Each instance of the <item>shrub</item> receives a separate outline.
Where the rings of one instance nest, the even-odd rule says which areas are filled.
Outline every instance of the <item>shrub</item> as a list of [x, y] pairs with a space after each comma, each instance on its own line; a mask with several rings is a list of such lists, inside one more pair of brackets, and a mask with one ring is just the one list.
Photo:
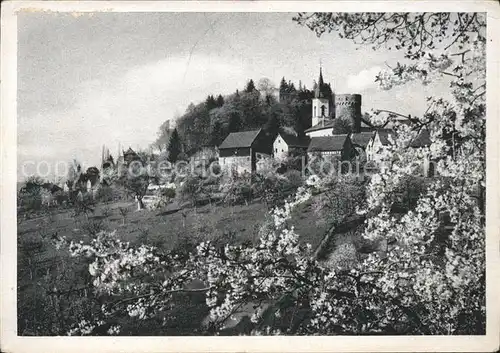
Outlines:
[[288, 187], [292, 189], [294, 193], [295, 192], [297, 188], [303, 185], [303, 179], [300, 171], [294, 170], [290, 170], [286, 172], [285, 172], [284, 176], [288, 182]]
[[111, 186], [103, 185], [98, 189], [95, 199], [99, 202], [110, 202], [114, 200], [116, 194]]
[[95, 210], [95, 203], [93, 199], [87, 195], [80, 199], [76, 198], [73, 208], [73, 217], [77, 217], [83, 214], [88, 220], [89, 214], [93, 214]]
[[234, 177], [229, 179], [227, 183], [221, 186], [221, 189], [224, 194], [224, 202], [226, 205], [233, 206], [244, 203], [247, 204], [251, 200], [252, 194], [252, 189], [249, 178], [239, 177]]
[[287, 196], [291, 195], [294, 191], [289, 182], [287, 178], [281, 175], [274, 173], [268, 173], [264, 175], [260, 174], [256, 174], [256, 180], [254, 184], [254, 193], [262, 198], [269, 209], [273, 208], [282, 204], [283, 204]]
[[108, 206], [104, 206], [106, 207], [102, 207], [101, 211], [102, 215], [104, 218], [108, 218], [112, 213], [112, 208]]
[[106, 230], [106, 228], [102, 220], [92, 219], [90, 219], [83, 223], [81, 227], [84, 232], [91, 236], [95, 236], [102, 231]]
[[200, 196], [201, 186], [201, 179], [195, 176], [189, 175], [184, 181], [181, 186], [180, 191], [180, 195], [182, 200], [190, 202], [192, 207], [195, 207]]
[[303, 167], [304, 167], [303, 163], [303, 159], [305, 159], [305, 156], [301, 155], [296, 155], [298, 156], [292, 156], [287, 158], [283, 161], [282, 162], [281, 166], [284, 170], [284, 172], [294, 170], [298, 171], [302, 171]]
[[222, 170], [221, 166], [217, 163], [214, 163], [211, 168], [212, 168], [211, 171], [209, 169], [209, 173], [210, 172], [214, 174], [219, 176], [220, 175], [221, 175]]
[[153, 206], [153, 208], [160, 208], [164, 207], [170, 203], [176, 196], [176, 189], [172, 187], [173, 188], [167, 187], [169, 188], [159, 188], [155, 193], [158, 199], [156, 203]]
[[58, 191], [53, 194], [53, 197], [57, 205], [62, 205], [68, 201], [68, 194], [63, 191]]
[[42, 198], [39, 192], [37, 191], [27, 192], [23, 191], [25, 192], [20, 192], [18, 196], [18, 202], [21, 207], [22, 210], [27, 211], [37, 211], [41, 209], [42, 203]]

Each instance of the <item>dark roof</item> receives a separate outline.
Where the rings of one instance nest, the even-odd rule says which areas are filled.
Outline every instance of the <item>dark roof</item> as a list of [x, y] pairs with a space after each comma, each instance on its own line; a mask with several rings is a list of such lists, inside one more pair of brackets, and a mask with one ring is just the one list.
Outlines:
[[430, 134], [428, 130], [424, 128], [410, 144], [411, 147], [416, 147], [414, 148], [429, 146], [431, 143]]
[[318, 137], [312, 137], [309, 145], [308, 152], [321, 151], [339, 151], [343, 150], [344, 144], [348, 136], [349, 135], [343, 134], [341, 135], [324, 136]]
[[310, 142], [310, 138], [306, 136], [303, 137], [299, 137], [295, 135], [286, 133], [284, 132], [280, 132], [279, 135], [281, 136], [288, 146], [295, 147], [303, 147], [307, 148], [308, 147]]
[[329, 93], [327, 85], [324, 82], [322, 73], [322, 69], [320, 66], [320, 70], [318, 82], [314, 90], [315, 96], [315, 98], [329, 98]]
[[351, 135], [351, 141], [354, 143], [352, 144], [358, 145], [364, 148], [368, 145], [368, 143], [373, 135], [373, 132], [363, 132], [359, 133], [356, 133]]
[[136, 155], [137, 153], [133, 150], [132, 149], [130, 146], [129, 149], [126, 151], [122, 153], [125, 155], [130, 155], [128, 154]]
[[384, 129], [378, 129], [377, 132], [381, 141], [382, 145], [388, 145], [390, 144], [389, 139], [389, 137], [390, 135], [393, 140], [395, 139], [395, 135], [393, 131], [392, 130]]
[[45, 189], [52, 193], [55, 193], [59, 191], [62, 191], [63, 189], [57, 185], [52, 183], [47, 182], [47, 183], [42, 184], [41, 186]]
[[333, 121], [326, 121], [328, 122], [318, 124], [305, 130], [306, 133], [309, 132], [325, 129], [332, 129], [334, 124]]
[[238, 132], [234, 132], [229, 134], [219, 147], [219, 149], [232, 148], [238, 148], [251, 147], [252, 144], [261, 131], [261, 129], [257, 130]]

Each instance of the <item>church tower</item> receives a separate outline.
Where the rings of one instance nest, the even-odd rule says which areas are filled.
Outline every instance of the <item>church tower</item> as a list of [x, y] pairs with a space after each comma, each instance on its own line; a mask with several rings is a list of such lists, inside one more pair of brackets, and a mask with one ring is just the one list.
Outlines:
[[318, 83], [315, 86], [314, 93], [314, 97], [312, 101], [312, 125], [313, 127], [319, 124], [325, 123], [325, 119], [330, 119], [330, 109], [331, 105], [332, 93], [329, 85], [325, 84], [323, 78], [321, 65], [320, 70]]

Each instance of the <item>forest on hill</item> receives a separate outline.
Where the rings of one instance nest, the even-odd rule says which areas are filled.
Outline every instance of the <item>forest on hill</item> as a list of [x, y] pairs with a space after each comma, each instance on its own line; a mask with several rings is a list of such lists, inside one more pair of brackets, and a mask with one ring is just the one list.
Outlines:
[[[294, 83], [287, 81], [283, 76], [278, 90], [267, 78], [260, 79], [257, 84], [250, 78], [243, 91], [237, 90], [233, 93], [225, 96], [209, 94], [203, 102], [197, 104], [191, 103], [184, 114], [176, 119], [176, 127], [185, 152], [191, 154], [203, 146], [218, 146], [230, 132], [242, 131], [263, 128], [269, 136], [274, 136], [280, 128], [290, 127], [298, 134], [303, 134], [305, 129], [311, 127], [311, 100], [315, 93], [301, 84], [296, 88]], [[168, 145], [172, 131], [168, 120], [160, 126], [157, 139], [153, 144], [154, 148], [164, 151]]]

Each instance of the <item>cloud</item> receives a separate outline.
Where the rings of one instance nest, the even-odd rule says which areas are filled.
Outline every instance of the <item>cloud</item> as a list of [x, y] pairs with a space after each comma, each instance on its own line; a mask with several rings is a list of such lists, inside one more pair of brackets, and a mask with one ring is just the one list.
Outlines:
[[241, 62], [232, 62], [216, 56], [206, 56], [198, 55], [191, 58], [189, 65], [186, 57], [172, 57], [144, 65], [136, 66], [124, 71], [122, 75], [111, 80], [97, 79], [85, 82], [75, 90], [76, 102], [71, 108], [58, 111], [43, 112], [30, 116], [20, 116], [18, 120], [18, 151], [21, 159], [55, 159], [70, 160], [75, 157], [86, 163], [99, 163], [102, 143], [108, 145], [114, 155], [119, 141], [123, 147], [145, 147], [155, 140], [159, 125], [166, 120], [174, 117], [176, 113], [185, 111], [189, 103], [202, 101], [209, 94], [227, 94], [232, 92], [245, 81], [248, 76]]
[[347, 78], [347, 85], [349, 90], [356, 91], [362, 91], [368, 88], [375, 87], [375, 78], [378, 73], [383, 70], [379, 66], [375, 66], [361, 71], [357, 74], [353, 75], [349, 75]]

